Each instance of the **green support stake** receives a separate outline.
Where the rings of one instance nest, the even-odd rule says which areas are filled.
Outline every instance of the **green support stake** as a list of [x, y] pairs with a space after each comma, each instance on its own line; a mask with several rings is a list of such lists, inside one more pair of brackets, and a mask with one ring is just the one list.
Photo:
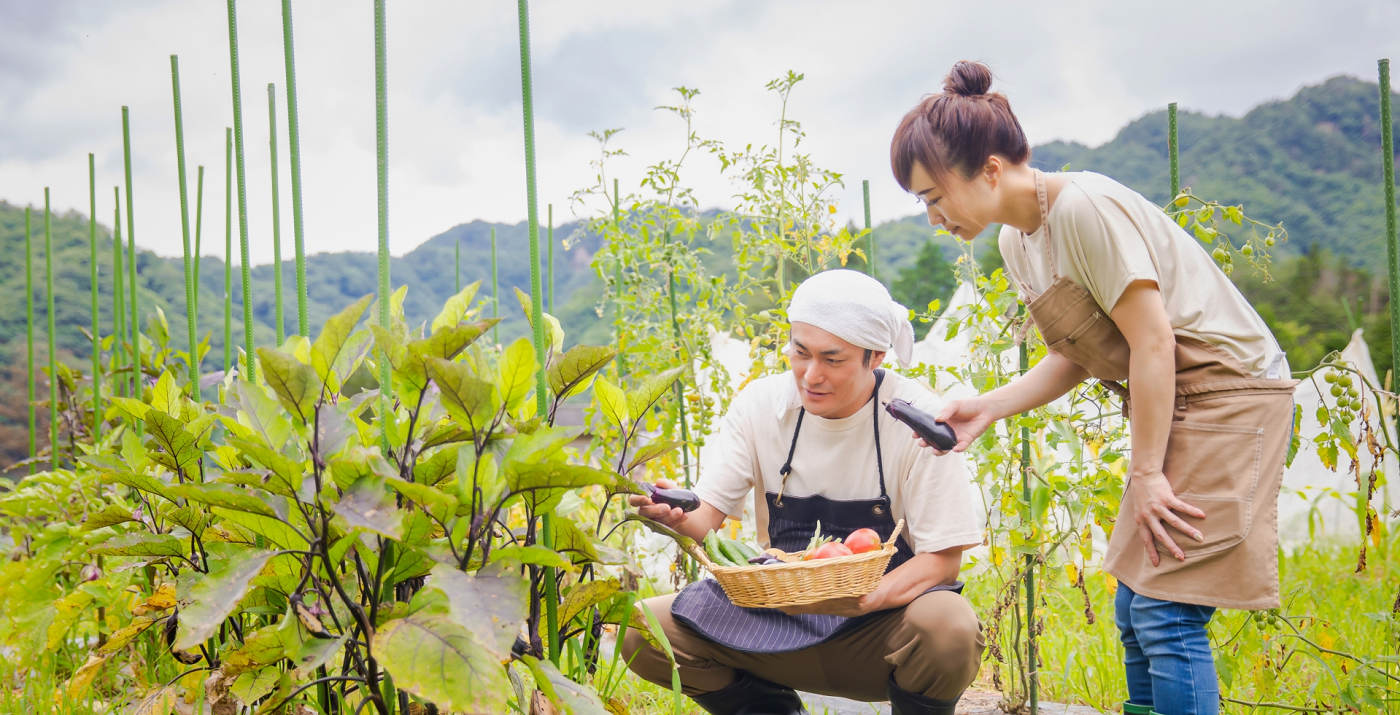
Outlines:
[[193, 301], [196, 329], [198, 325], [198, 311], [200, 291], [201, 275], [202, 229], [202, 204], [204, 168], [201, 164], [197, 169], [196, 214], [194, 229], [194, 248], [192, 256], [193, 266]]
[[1173, 102], [1168, 104], [1168, 119], [1169, 125], [1168, 148], [1170, 160], [1170, 181], [1171, 196], [1173, 200], [1180, 194], [1178, 128], [1177, 115], [1177, 104]]
[[224, 371], [226, 375], [232, 368], [232, 261], [232, 156], [233, 144], [231, 128], [226, 128], [226, 177], [225, 236], [224, 269], [223, 351], [224, 355]]
[[[128, 275], [130, 286], [130, 298], [129, 303], [132, 359], [131, 396], [135, 399], [142, 400], [144, 391], [140, 337], [139, 289], [138, 276], [138, 256], [135, 243], [136, 231], [135, 227], [129, 114], [128, 107], [122, 106], [122, 112], [126, 206]], [[139, 422], [136, 426], [139, 435], [142, 430], [142, 426]]]
[[[616, 297], [614, 306], [615, 318], [615, 342], [618, 352], [616, 360], [617, 364], [617, 375], [619, 382], [626, 371], [625, 354], [622, 343], [622, 333], [621, 328], [623, 317], [623, 309], [621, 300], [622, 282], [622, 262], [619, 254], [615, 267], [614, 284]], [[613, 184], [613, 194], [612, 209], [615, 235], [620, 235], [620, 195], [619, 180], [615, 178]]]
[[123, 250], [121, 224], [120, 193], [119, 187], [114, 186], [113, 263], [113, 294], [114, 342], [111, 364], [113, 375], [112, 388], [113, 394], [127, 391], [123, 389], [124, 380], [115, 376], [125, 365], [125, 347], [127, 336], [125, 317], [125, 295]]
[[297, 300], [297, 315], [298, 335], [310, 338], [307, 305], [307, 294], [300, 167], [298, 110], [296, 88], [291, 0], [282, 0], [284, 59], [286, 81], [290, 163], [292, 186], [293, 218]]
[[[37, 456], [37, 418], [35, 405], [36, 381], [34, 358], [34, 289], [33, 285], [31, 209], [26, 205], [25, 214], [25, 271], [26, 305], [27, 389], [28, 444], [28, 457], [32, 459]], [[32, 461], [28, 467], [28, 473], [33, 475], [34, 467]]]
[[51, 223], [50, 189], [45, 187], [45, 258], [47, 342], [50, 391], [49, 408], [50, 426], [50, 471], [56, 471], [59, 467], [59, 421], [58, 414], [59, 392], [59, 380], [57, 375], [56, 342], [55, 299], [53, 285], [53, 252]]
[[868, 273], [873, 277], [877, 277], [877, 273], [875, 265], [875, 239], [872, 228], [869, 180], [862, 180], [863, 193], [864, 215], [864, 226], [867, 232], [868, 254], [867, 259]]
[[250, 267], [246, 199], [246, 177], [245, 172], [241, 102], [241, 82], [240, 78], [237, 39], [236, 0], [228, 0], [228, 23], [234, 122], [233, 132], [236, 157], [237, 191], [239, 226], [245, 355], [244, 378], [252, 381], [256, 381], [256, 357], [254, 349], [254, 327], [252, 311]]
[[273, 271], [274, 295], [274, 325], [276, 345], [280, 347], [285, 341], [285, 316], [283, 308], [283, 278], [280, 237], [280, 214], [275, 107], [275, 84], [269, 83], [267, 88], [269, 116], [269, 138], [272, 202]]
[[[377, 155], [378, 256], [378, 319], [381, 327], [388, 329], [390, 322], [390, 302], [391, 290], [389, 252], [387, 149], [387, 76], [385, 0], [374, 0], [375, 20], [376, 147]], [[380, 409], [382, 434], [387, 446], [387, 428], [383, 419], [391, 418], [392, 396], [391, 366], [387, 354], [382, 354], [380, 362]]]
[[[539, 241], [531, 68], [529, 37], [529, 21], [528, 0], [518, 1], [527, 185], [527, 198], [531, 269], [532, 318], [536, 356], [539, 363], [536, 388], [537, 414], [544, 415], [547, 410], [546, 356], [545, 352], [542, 289], [540, 270]], [[554, 568], [547, 568], [543, 571], [546, 594], [546, 619], [549, 635], [549, 657], [557, 667], [560, 660], [561, 644], [559, 640], [557, 583]], [[546, 512], [543, 516], [543, 535], [545, 548], [553, 548], [552, 514]]]
[[1388, 250], [1388, 279], [1390, 300], [1390, 313], [1392, 333], [1392, 381], [1400, 380], [1400, 299], [1395, 298], [1400, 295], [1400, 251], [1397, 247], [1397, 227], [1393, 132], [1394, 128], [1391, 111], [1390, 67], [1388, 59], [1382, 59], [1378, 61], [1382, 140], [1382, 152], [1386, 225], [1386, 242]]
[[101, 346], [98, 297], [99, 287], [98, 282], [96, 220], [95, 154], [89, 153], [89, 178], [90, 200], [89, 227], [90, 257], [90, 282], [92, 349], [92, 437], [94, 441], [100, 440], [102, 419], [101, 400], [102, 370], [101, 363]]
[[[491, 264], [492, 292], [492, 317], [495, 318], [499, 317], [499, 295], [497, 261], [497, 251], [496, 230], [494, 226], [490, 230]], [[493, 344], [499, 346], [498, 328], [493, 327]]]
[[[1035, 555], [1028, 553], [1025, 557], [1026, 572], [1025, 577], [1025, 609], [1027, 628], [1027, 665], [1029, 677], [1029, 702], [1031, 715], [1038, 715], [1038, 693], [1039, 677], [1037, 657], [1037, 640], [1035, 632]], [[1031, 501], [1030, 468], [1031, 451], [1030, 444], [1030, 431], [1028, 427], [1021, 427], [1021, 470], [1024, 504], [1029, 505]], [[1029, 369], [1027, 344], [1023, 339], [1019, 351], [1019, 366], [1023, 376]]]
[[554, 236], [552, 214], [552, 204], [547, 205], [548, 223], [548, 230], [547, 234], [548, 248], [547, 253], [548, 311], [551, 315], [555, 315], [555, 286], [554, 263]]
[[199, 370], [197, 354], [197, 333], [194, 296], [192, 252], [188, 204], [183, 134], [183, 126], [178, 61], [177, 55], [170, 55], [171, 66], [177, 159], [177, 175], [179, 186], [186, 308], [186, 318], [188, 333], [188, 378], [190, 382], [190, 394], [196, 402], [200, 402]]
[[454, 295], [461, 292], [460, 260], [460, 240], [457, 240], [454, 245], [455, 255], [454, 261], [455, 269], [455, 280]]

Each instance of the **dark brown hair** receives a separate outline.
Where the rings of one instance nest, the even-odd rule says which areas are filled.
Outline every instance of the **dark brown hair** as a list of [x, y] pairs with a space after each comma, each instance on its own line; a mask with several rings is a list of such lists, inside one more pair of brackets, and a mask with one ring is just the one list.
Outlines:
[[903, 117], [891, 142], [891, 164], [896, 180], [908, 192], [915, 163], [922, 165], [939, 185], [944, 185], [955, 171], [963, 180], [970, 180], [992, 155], [997, 155], [1014, 164], [1024, 163], [1030, 159], [1030, 149], [1024, 133], [1005, 95], [989, 91], [993, 74], [984, 63], [959, 60], [944, 79], [942, 93], [925, 97]]

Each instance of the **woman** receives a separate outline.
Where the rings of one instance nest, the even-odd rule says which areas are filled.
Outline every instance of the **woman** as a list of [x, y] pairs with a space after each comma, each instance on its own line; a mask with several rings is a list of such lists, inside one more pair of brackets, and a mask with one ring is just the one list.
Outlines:
[[1276, 504], [1291, 427], [1293, 386], [1284, 355], [1262, 320], [1201, 247], [1153, 203], [1109, 178], [1088, 172], [1047, 175], [1028, 166], [1031, 150], [1004, 94], [988, 93], [992, 73], [981, 63], [958, 62], [944, 82], [944, 93], [927, 97], [903, 118], [892, 141], [891, 164], [899, 184], [926, 204], [929, 221], [969, 241], [991, 224], [1002, 224], [999, 240], [1007, 271], [1051, 352], [1023, 377], [982, 396], [948, 403], [939, 418], [955, 427], [960, 452], [997, 420], [1048, 404], [1092, 376], [1122, 396], [1131, 427], [1131, 463], [1119, 514], [1103, 565], [1118, 581], [1116, 617], [1124, 647], [1129, 697], [1124, 713], [1195, 715], [1219, 713], [1219, 694], [1206, 626], [1216, 608], [1263, 609], [1278, 607]]

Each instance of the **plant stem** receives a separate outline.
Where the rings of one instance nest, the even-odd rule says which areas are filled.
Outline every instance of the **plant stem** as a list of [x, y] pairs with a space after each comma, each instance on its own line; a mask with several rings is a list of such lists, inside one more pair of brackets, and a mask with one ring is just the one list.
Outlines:
[[[140, 337], [138, 267], [138, 257], [135, 241], [136, 232], [134, 214], [134, 202], [132, 186], [132, 170], [129, 113], [128, 107], [122, 106], [122, 112], [126, 206], [128, 252], [128, 273], [130, 281], [130, 320], [132, 359], [132, 398], [140, 400], [144, 393]], [[143, 427], [139, 421], [136, 426], [138, 435], [142, 432]]]
[[310, 338], [307, 302], [307, 294], [300, 167], [298, 110], [296, 88], [291, 0], [282, 0], [284, 59], [286, 79], [290, 164], [292, 184], [293, 218], [297, 298], [297, 315], [298, 335]]
[[[27, 390], [28, 443], [28, 457], [32, 459], [37, 456], [37, 420], [35, 404], [36, 383], [34, 359], [34, 294], [32, 270], [32, 242], [31, 209], [26, 205], [25, 212], [25, 272], [26, 306]], [[28, 467], [28, 473], [33, 475], [34, 469], [32, 461]]]
[[[124, 357], [127, 334], [125, 322], [125, 294], [123, 249], [121, 227], [120, 188], [114, 186], [113, 263], [113, 303], [114, 325], [114, 344], [111, 365], [114, 375], [125, 363]], [[112, 388], [114, 394], [121, 392], [123, 380], [114, 376]]]
[[[1031, 715], [1038, 715], [1038, 686], [1039, 682], [1036, 635], [1035, 604], [1035, 555], [1028, 553], [1025, 557], [1026, 566], [1025, 583], [1026, 594], [1025, 601], [1027, 643], [1027, 656], [1026, 667], [1029, 684], [1029, 702]], [[1031, 507], [1030, 464], [1031, 451], [1029, 427], [1021, 427], [1021, 467], [1023, 499], [1027, 506], [1029, 518], [1035, 518]], [[1029, 370], [1027, 344], [1023, 339], [1019, 349], [1019, 366], [1022, 376]]]
[[51, 222], [50, 189], [45, 186], [45, 256], [47, 324], [47, 339], [50, 393], [49, 407], [50, 423], [50, 469], [55, 472], [59, 467], [59, 422], [58, 415], [59, 379], [57, 371], [56, 346], [55, 299], [53, 285], [53, 254]]
[[[390, 324], [390, 279], [388, 217], [387, 140], [387, 88], [385, 28], [385, 0], [375, 0], [375, 69], [376, 103], [377, 194], [378, 204], [378, 255], [379, 325], [387, 330]], [[392, 403], [392, 386], [388, 353], [382, 353], [380, 364], [380, 412], [383, 437], [387, 444], [387, 419], [391, 419], [390, 410]]]
[[[529, 35], [529, 19], [528, 0], [518, 0], [522, 88], [526, 162], [527, 198], [531, 269], [532, 317], [536, 357], [539, 364], [536, 383], [536, 414], [545, 415], [547, 410], [546, 351], [544, 340], [543, 298], [540, 271], [539, 239], [531, 66]], [[546, 621], [549, 631], [549, 658], [557, 667], [560, 657], [557, 584], [554, 568], [545, 568], [544, 573], [546, 596]], [[545, 513], [543, 517], [544, 547], [554, 549], [552, 513]]]
[[183, 244], [183, 259], [189, 351], [188, 361], [191, 397], [197, 402], [201, 401], [197, 349], [196, 305], [195, 305], [187, 190], [183, 134], [183, 128], [178, 59], [177, 55], [170, 55], [171, 64], [178, 174]]
[[232, 369], [232, 279], [232, 156], [233, 147], [232, 129], [226, 127], [226, 174], [225, 237], [224, 270], [223, 350], [224, 354], [224, 370], [226, 374]]
[[[1382, 139], [1382, 153], [1386, 226], [1386, 241], [1388, 252], [1388, 285], [1390, 296], [1400, 296], [1400, 251], [1397, 247], [1397, 227], [1393, 132], [1391, 108], [1390, 70], [1388, 58], [1378, 61]], [[1390, 309], [1392, 352], [1392, 374], [1400, 380], [1400, 300], [1390, 300]]]
[[279, 348], [285, 341], [285, 316], [283, 308], [283, 283], [280, 241], [280, 213], [276, 132], [275, 101], [275, 84], [269, 83], [267, 88], [269, 116], [269, 140], [272, 196], [272, 212], [274, 307], [274, 324], [276, 344]]
[[877, 273], [875, 263], [875, 239], [872, 228], [871, 214], [870, 191], [869, 180], [863, 180], [864, 226], [867, 232], [868, 254], [867, 258], [868, 274], [872, 277], [877, 277]]
[[1170, 161], [1170, 181], [1171, 197], [1173, 201], [1180, 194], [1178, 128], [1177, 117], [1177, 104], [1173, 102], [1168, 104], [1168, 120], [1169, 124], [1168, 143], [1168, 149]]
[[101, 438], [101, 391], [102, 379], [100, 327], [99, 322], [96, 223], [95, 155], [89, 152], [89, 178], [90, 200], [89, 227], [90, 259], [90, 283], [92, 338], [92, 438], [94, 443]]
[[245, 354], [245, 380], [256, 381], [256, 357], [254, 353], [254, 342], [247, 218], [245, 173], [241, 100], [241, 85], [238, 55], [236, 11], [236, 0], [228, 0], [228, 19], [231, 77], [234, 117], [234, 141], [236, 153], [237, 185], [242, 289]]

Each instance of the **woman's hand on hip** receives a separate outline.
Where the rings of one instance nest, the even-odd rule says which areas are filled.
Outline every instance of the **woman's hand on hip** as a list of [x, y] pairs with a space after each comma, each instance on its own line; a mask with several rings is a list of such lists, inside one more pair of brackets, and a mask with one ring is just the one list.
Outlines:
[[[989, 408], [988, 400], [983, 396], [950, 401], [939, 414], [936, 419], [947, 424], [955, 430], [957, 441], [951, 452], [964, 452], [974, 440], [982, 434], [997, 417]], [[920, 442], [921, 446], [932, 448], [937, 454], [942, 455], [948, 452], [934, 448], [913, 432], [912, 437]]]
[[1163, 524], [1169, 524], [1199, 542], [1203, 540], [1201, 532], [1184, 521], [1176, 512], [1180, 512], [1199, 519], [1205, 519], [1205, 513], [1200, 509], [1182, 501], [1176, 496], [1164, 474], [1159, 470], [1151, 473], [1132, 475], [1131, 486], [1134, 491], [1135, 512], [1134, 517], [1139, 534], [1153, 566], [1161, 564], [1156, 544], [1161, 543], [1177, 560], [1184, 561], [1185, 554], [1167, 532]]

